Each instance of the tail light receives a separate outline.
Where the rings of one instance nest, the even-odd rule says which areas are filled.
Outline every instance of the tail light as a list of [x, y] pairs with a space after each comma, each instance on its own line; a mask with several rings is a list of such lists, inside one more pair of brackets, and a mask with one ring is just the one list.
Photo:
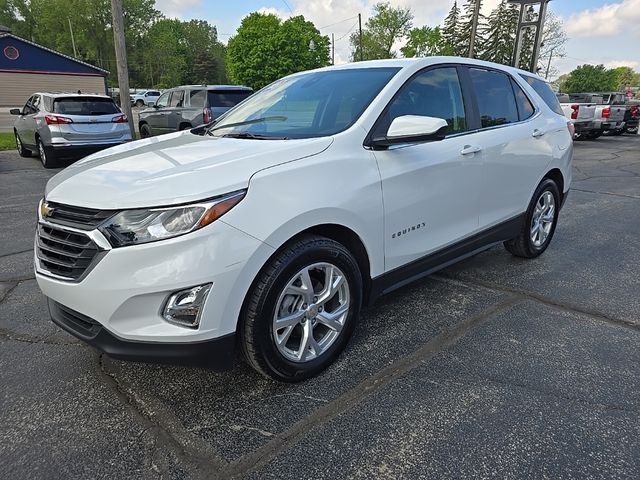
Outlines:
[[73, 120], [69, 118], [61, 116], [55, 115], [45, 115], [45, 121], [47, 125], [68, 124], [74, 123], [73, 122]]
[[567, 127], [571, 136], [572, 140], [575, 136], [575, 125], [571, 122], [567, 122]]
[[575, 120], [576, 119], [578, 118], [579, 106], [574, 104], [575, 105], [571, 105], [572, 112], [571, 115], [571, 119]]
[[633, 105], [631, 109], [631, 114], [632, 118], [636, 118], [639, 116], [640, 112], [640, 107], [636, 105]]
[[602, 118], [606, 118], [606, 119], [610, 118], [610, 115], [611, 111], [610, 107], [607, 107], [602, 110]]
[[128, 121], [128, 119], [126, 115], [122, 114], [123, 115], [119, 115], [112, 118], [112, 123], [127, 123]]
[[210, 111], [208, 108], [204, 108], [203, 111], [203, 120], [204, 124], [207, 124], [211, 122], [212, 120], [212, 116]]

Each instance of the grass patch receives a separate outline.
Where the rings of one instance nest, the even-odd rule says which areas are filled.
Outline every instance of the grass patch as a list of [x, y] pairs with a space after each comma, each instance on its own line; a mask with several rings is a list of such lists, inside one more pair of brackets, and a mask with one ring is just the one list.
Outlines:
[[0, 132], [0, 151], [5, 150], [11, 150], [15, 149], [15, 138], [13, 132]]

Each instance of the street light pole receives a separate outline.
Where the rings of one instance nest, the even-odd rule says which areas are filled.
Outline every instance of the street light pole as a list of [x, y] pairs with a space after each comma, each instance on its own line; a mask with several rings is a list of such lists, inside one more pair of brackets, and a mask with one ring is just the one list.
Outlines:
[[545, 74], [545, 79], [548, 79], [550, 68], [550, 66], [553, 54], [555, 47], [552, 47], [550, 51], [549, 56], [547, 67]]
[[133, 122], [130, 97], [127, 58], [124, 29], [122, 0], [111, 0], [112, 14], [112, 24], [113, 28], [118, 80], [120, 101], [120, 105], [128, 119], [129, 126], [132, 136], [135, 140], [135, 130]]
[[362, 32], [362, 28], [361, 15], [359, 12], [358, 16], [359, 32], [359, 41], [360, 57], [360, 61], [364, 60], [363, 59], [363, 55]]

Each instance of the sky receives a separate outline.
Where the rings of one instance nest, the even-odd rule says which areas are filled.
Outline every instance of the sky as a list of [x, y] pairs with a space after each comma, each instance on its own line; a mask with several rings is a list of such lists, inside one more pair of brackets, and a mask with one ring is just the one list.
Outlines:
[[[627, 65], [640, 71], [640, 0], [552, 0], [548, 8], [562, 19], [569, 39], [566, 46], [566, 57], [554, 60], [553, 64], [560, 73], [567, 73], [580, 64], [605, 64], [608, 68]], [[273, 13], [283, 18], [293, 15], [304, 15], [306, 19], [313, 21], [324, 35], [334, 34], [336, 41], [336, 63], [343, 63], [349, 60], [349, 33], [357, 28], [357, 13], [362, 14], [364, 24], [371, 13], [373, 5], [381, 0], [241, 0], [231, 1], [209, 0], [156, 0], [157, 8], [167, 16], [183, 19], [203, 19], [217, 26], [220, 39], [225, 43], [235, 32], [243, 17], [254, 11]], [[453, 0], [388, 0], [394, 6], [410, 7], [415, 17], [413, 26], [433, 26], [441, 24], [453, 4]], [[488, 14], [498, 4], [500, 0], [483, 0], [483, 13]]]

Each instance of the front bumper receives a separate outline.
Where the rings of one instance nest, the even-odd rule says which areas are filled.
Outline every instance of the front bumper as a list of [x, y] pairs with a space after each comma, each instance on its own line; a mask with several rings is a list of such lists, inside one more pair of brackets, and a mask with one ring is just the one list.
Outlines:
[[77, 337], [110, 356], [118, 359], [142, 362], [200, 366], [219, 371], [230, 369], [233, 365], [235, 341], [235, 335], [231, 334], [210, 340], [188, 343], [164, 343], [133, 341], [120, 338], [106, 330], [101, 324], [90, 318], [61, 305], [49, 298], [48, 305], [52, 321], [69, 333]]

